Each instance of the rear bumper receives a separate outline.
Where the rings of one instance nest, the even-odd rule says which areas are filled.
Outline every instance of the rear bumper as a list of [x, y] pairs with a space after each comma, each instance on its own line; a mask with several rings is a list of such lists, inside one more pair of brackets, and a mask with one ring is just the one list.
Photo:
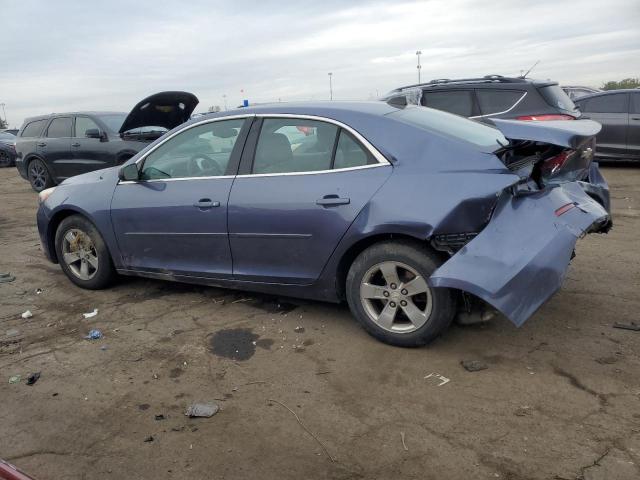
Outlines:
[[507, 191], [501, 195], [491, 220], [484, 230], [445, 263], [430, 277], [432, 286], [459, 289], [475, 295], [493, 306], [518, 326], [522, 325], [533, 313], [559, 289], [564, 279], [577, 240], [587, 233], [606, 230], [610, 222], [609, 214], [600, 203], [586, 193], [580, 182], [570, 182], [529, 195], [516, 197]]

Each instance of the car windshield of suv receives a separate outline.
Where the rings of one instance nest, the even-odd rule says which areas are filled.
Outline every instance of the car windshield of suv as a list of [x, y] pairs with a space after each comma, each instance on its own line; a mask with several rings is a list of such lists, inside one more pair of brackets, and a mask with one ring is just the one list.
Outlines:
[[101, 115], [96, 116], [107, 126], [107, 128], [113, 132], [118, 132], [124, 121], [127, 116], [126, 114], [107, 114]]
[[429, 108], [428, 107], [409, 107], [390, 113], [389, 117], [399, 120], [423, 129], [440, 133], [471, 143], [479, 147], [487, 148], [493, 151], [505, 146], [509, 143], [502, 133], [497, 129], [478, 122], [472, 121], [460, 116]]

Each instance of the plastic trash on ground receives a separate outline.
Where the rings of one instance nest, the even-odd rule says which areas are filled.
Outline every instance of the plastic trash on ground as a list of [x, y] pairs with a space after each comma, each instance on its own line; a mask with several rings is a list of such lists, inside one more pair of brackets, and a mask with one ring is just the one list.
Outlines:
[[189, 406], [185, 413], [186, 416], [191, 417], [210, 417], [216, 414], [219, 410], [219, 406], [214, 403], [210, 403], [204, 404], [196, 403]]

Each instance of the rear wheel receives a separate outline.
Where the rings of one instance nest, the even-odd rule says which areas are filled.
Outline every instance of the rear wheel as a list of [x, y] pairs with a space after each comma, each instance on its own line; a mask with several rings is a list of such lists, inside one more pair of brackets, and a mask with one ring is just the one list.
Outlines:
[[4, 167], [8, 167], [11, 166], [12, 162], [10, 157], [8, 153], [0, 150], [0, 168]]
[[443, 288], [433, 288], [428, 285], [428, 279], [441, 263], [437, 257], [416, 243], [400, 241], [390, 241], [376, 244], [362, 252], [353, 263], [348, 273], [346, 286], [347, 298], [351, 311], [366, 331], [379, 340], [392, 345], [408, 347], [422, 346], [430, 342], [445, 330], [452, 321], [455, 311], [455, 302], [451, 291]]
[[102, 289], [109, 285], [115, 276], [115, 271], [107, 248], [100, 234], [93, 224], [83, 217], [78, 215], [74, 215], [64, 219], [60, 224], [56, 232], [55, 245], [57, 257], [64, 272], [73, 283], [85, 289]]
[[53, 180], [44, 162], [39, 159], [32, 159], [28, 165], [28, 178], [32, 187], [36, 192], [40, 192], [45, 189], [53, 186], [54, 184]]

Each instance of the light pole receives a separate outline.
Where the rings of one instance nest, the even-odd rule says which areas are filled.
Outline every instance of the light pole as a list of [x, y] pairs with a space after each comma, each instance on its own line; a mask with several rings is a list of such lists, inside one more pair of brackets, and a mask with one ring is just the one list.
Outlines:
[[8, 123], [6, 117], [5, 107], [5, 103], [0, 103], [0, 108], [1, 106], [3, 114], [2, 116], [4, 120], [5, 124], [6, 122], [6, 127], [8, 127]]
[[418, 80], [418, 84], [422, 83], [421, 82], [421, 72], [420, 55], [423, 53], [419, 50], [417, 51], [416, 52], [417, 58], [417, 62]]
[[225, 94], [223, 94], [224, 104], [225, 111], [227, 111], [227, 95]]
[[332, 72], [329, 72], [328, 75], [329, 79], [330, 95], [330, 100], [334, 99], [333, 98], [332, 85]]

